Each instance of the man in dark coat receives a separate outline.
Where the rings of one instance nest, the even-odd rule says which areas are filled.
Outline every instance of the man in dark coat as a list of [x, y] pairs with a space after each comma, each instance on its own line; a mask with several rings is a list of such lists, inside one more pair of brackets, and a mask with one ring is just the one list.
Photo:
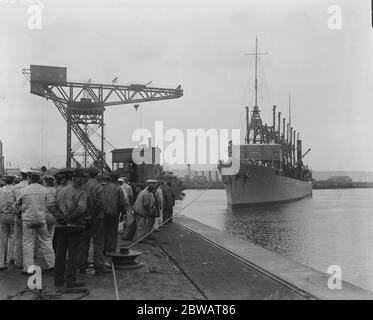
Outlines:
[[101, 184], [99, 184], [96, 178], [100, 172], [98, 168], [92, 167], [87, 170], [89, 178], [87, 182], [83, 185], [83, 189], [87, 194], [87, 211], [85, 217], [86, 221], [85, 229], [83, 233], [80, 249], [79, 269], [81, 273], [85, 273], [88, 266], [88, 256], [91, 240], [93, 240], [93, 265], [96, 276], [108, 273], [104, 268], [105, 261], [104, 256], [104, 226], [103, 197], [103, 188]]
[[121, 216], [126, 214], [126, 207], [131, 206], [126, 202], [123, 191], [118, 183], [119, 175], [115, 174], [111, 174], [110, 178], [110, 182], [104, 186], [103, 192], [104, 206], [104, 219], [105, 241], [104, 252], [112, 252], [116, 251], [117, 247], [117, 242], [119, 221]]
[[164, 207], [164, 211], [163, 222], [172, 222], [173, 208], [175, 204], [175, 201], [176, 197], [174, 192], [172, 189], [172, 187], [171, 182], [167, 182], [165, 187], [163, 191], [164, 191], [164, 196], [165, 200]]
[[81, 188], [86, 178], [84, 169], [76, 168], [72, 173], [72, 177], [73, 181], [71, 181], [71, 173], [70, 169], [63, 170], [59, 173], [65, 176], [65, 185], [57, 190], [57, 206], [59, 213], [56, 217], [56, 232], [55, 230], [56, 246], [55, 275], [54, 277], [55, 286], [62, 286], [66, 283], [67, 288], [81, 287], [85, 284], [76, 281], [80, 244], [85, 226], [85, 215], [87, 207], [87, 193]]

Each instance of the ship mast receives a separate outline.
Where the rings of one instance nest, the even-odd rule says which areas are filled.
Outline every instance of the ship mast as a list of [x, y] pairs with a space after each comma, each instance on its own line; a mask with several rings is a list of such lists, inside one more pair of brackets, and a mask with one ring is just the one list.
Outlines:
[[247, 134], [246, 141], [248, 144], [250, 140], [249, 136], [252, 129], [253, 131], [253, 143], [256, 143], [256, 138], [258, 134], [260, 137], [260, 143], [264, 142], [263, 141], [263, 132], [262, 123], [261, 121], [257, 98], [258, 98], [258, 56], [261, 55], [265, 55], [269, 54], [267, 52], [261, 53], [258, 52], [258, 38], [256, 35], [256, 44], [255, 53], [248, 53], [244, 55], [255, 55], [255, 104], [252, 113], [251, 118], [249, 123], [247, 120], [246, 126], [247, 126], [246, 130]]
[[291, 96], [289, 92], [289, 124], [291, 127]]
[[255, 60], [255, 107], [257, 107], [258, 106], [257, 101], [257, 79], [258, 81], [257, 76], [257, 71], [258, 55], [258, 39], [256, 35], [256, 43]]

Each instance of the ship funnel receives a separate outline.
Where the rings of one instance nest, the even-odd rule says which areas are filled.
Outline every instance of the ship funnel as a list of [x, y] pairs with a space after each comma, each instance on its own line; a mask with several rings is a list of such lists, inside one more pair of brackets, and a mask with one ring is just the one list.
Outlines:
[[297, 161], [303, 160], [302, 159], [302, 140], [299, 139], [299, 134], [298, 132], [297, 148]]
[[275, 142], [276, 132], [276, 105], [274, 105], [273, 108], [273, 133], [272, 140], [274, 140]]
[[280, 130], [281, 122], [281, 112], [278, 112], [278, 131], [277, 129], [278, 140], [281, 140], [281, 134]]

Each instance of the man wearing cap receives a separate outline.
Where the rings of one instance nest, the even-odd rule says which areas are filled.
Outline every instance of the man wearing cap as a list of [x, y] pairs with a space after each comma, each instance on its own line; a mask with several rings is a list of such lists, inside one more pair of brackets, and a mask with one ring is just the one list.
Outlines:
[[135, 241], [139, 239], [148, 233], [152, 230], [154, 225], [156, 214], [156, 202], [155, 198], [156, 186], [156, 181], [148, 180], [146, 183], [148, 186], [143, 190], [139, 193], [137, 197], [133, 207], [136, 223], [137, 228], [133, 240]]
[[85, 174], [84, 170], [80, 168], [75, 168], [72, 173], [70, 169], [61, 170], [59, 174], [64, 176], [64, 186], [57, 191], [57, 207], [60, 213], [56, 220], [57, 222], [55, 234], [56, 240], [56, 250], [55, 273], [54, 281], [56, 286], [60, 287], [66, 283], [67, 288], [81, 287], [85, 285], [76, 281], [76, 277], [78, 265], [80, 243], [85, 226], [85, 214], [87, 207], [87, 193], [82, 189], [85, 179]]
[[[18, 208], [18, 214], [15, 215], [14, 234], [14, 248], [15, 262], [15, 266], [19, 268], [22, 268], [23, 264], [22, 249], [22, 227], [21, 212], [21, 208]], [[21, 169], [20, 172], [21, 177], [21, 181], [17, 184], [14, 187], [16, 198], [16, 199], [19, 197], [21, 189], [22, 189], [27, 186], [28, 186], [28, 169]]]
[[24, 274], [29, 274], [29, 268], [34, 265], [35, 245], [35, 239], [37, 242], [46, 264], [47, 269], [52, 270], [54, 267], [55, 255], [52, 246], [52, 239], [47, 228], [46, 217], [48, 209], [47, 208], [47, 189], [38, 183], [41, 175], [38, 171], [29, 171], [29, 185], [20, 190], [20, 194], [17, 199], [18, 206], [22, 208], [21, 217], [22, 221], [23, 271]]
[[14, 189], [12, 185], [14, 180], [15, 176], [9, 175], [5, 175], [5, 181], [6, 185], [1, 189], [0, 198], [0, 262], [0, 271], [6, 270], [7, 266], [4, 264], [6, 260], [9, 260], [13, 258], [13, 252], [7, 252], [8, 257], [5, 256], [8, 248], [13, 249], [13, 245], [11, 242], [11, 235], [13, 231], [14, 225], [14, 218], [17, 212], [16, 201]]
[[85, 217], [86, 221], [85, 229], [83, 233], [80, 249], [79, 265], [80, 273], [85, 273], [88, 266], [88, 256], [91, 240], [92, 238], [94, 248], [93, 255], [95, 275], [101, 275], [107, 273], [105, 269], [104, 248], [104, 224], [103, 201], [103, 188], [101, 184], [99, 184], [96, 178], [100, 172], [100, 170], [94, 167], [90, 167], [87, 171], [89, 178], [87, 182], [82, 186], [87, 195], [87, 211]]
[[[54, 194], [53, 192], [48, 193], [47, 198], [47, 205], [49, 212], [51, 212], [56, 221], [55, 228], [56, 232], [56, 228], [62, 225], [58, 223], [58, 219], [63, 219], [63, 214], [59, 210], [57, 206], [57, 198], [58, 194], [62, 188], [66, 186], [72, 179], [72, 175], [73, 169], [66, 168], [57, 171], [54, 175], [55, 182], [54, 186], [55, 190]], [[56, 239], [55, 234], [52, 240], [54, 253], [56, 253]], [[66, 178], [70, 176], [69, 180]]]
[[172, 188], [172, 185], [170, 181], [168, 181], [164, 189], [165, 202], [164, 205], [164, 213], [163, 222], [167, 222], [168, 223], [172, 222], [173, 210], [174, 205], [175, 207], [175, 201], [176, 197], [174, 192]]
[[132, 204], [130, 200], [131, 193], [129, 193], [128, 188], [132, 189], [130, 186], [125, 183], [125, 179], [127, 178], [119, 178], [117, 183], [121, 188], [124, 194], [126, 208], [125, 217], [123, 217], [125, 221], [126, 224], [128, 224], [132, 222], [134, 220], [132, 216], [131, 218], [132, 212], [132, 208], [131, 206]]
[[122, 239], [131, 241], [136, 231], [136, 224], [135, 219], [132, 208], [133, 202], [133, 192], [132, 187], [127, 183], [128, 179], [125, 177], [121, 177], [118, 181], [124, 193], [127, 204], [126, 214], [124, 222], [123, 233]]
[[50, 234], [52, 239], [53, 239], [55, 230], [55, 226], [56, 222], [55, 215], [57, 213], [56, 200], [56, 189], [54, 185], [54, 180], [55, 180], [53, 176], [45, 175], [43, 177], [43, 186], [46, 188], [47, 192], [47, 206], [48, 210], [46, 218], [47, 225], [48, 231]]
[[156, 202], [158, 209], [159, 214], [158, 215], [155, 219], [155, 222], [154, 227], [157, 231], [161, 225], [162, 225], [163, 221], [164, 196], [163, 191], [161, 187], [162, 186], [162, 182], [161, 181], [157, 181], [156, 188], [155, 196]]
[[56, 190], [56, 192], [62, 187], [64, 186], [65, 182], [66, 182], [63, 174], [61, 174], [61, 170], [60, 170], [54, 174], [55, 182], [54, 186]]
[[[56, 190], [54, 186], [54, 180], [53, 176], [45, 175], [43, 177], [43, 185], [46, 189], [47, 195], [47, 208], [46, 217], [47, 229], [50, 235], [53, 243], [55, 229], [56, 221], [54, 215], [55, 214], [57, 209], [56, 206]], [[35, 251], [37, 252], [36, 256], [38, 260], [39, 259], [43, 256], [38, 244], [38, 242], [36, 242], [35, 247]], [[40, 266], [44, 269], [46, 264], [44, 261], [44, 264]], [[50, 204], [52, 198], [53, 200], [53, 205]], [[54, 251], [54, 246], [52, 245], [52, 247]]]
[[126, 207], [130, 204], [126, 202], [124, 194], [121, 188], [118, 184], [119, 175], [112, 173], [110, 176], [110, 182], [104, 188], [104, 217], [105, 239], [105, 252], [116, 251], [117, 247], [118, 228], [120, 216], [126, 214]]

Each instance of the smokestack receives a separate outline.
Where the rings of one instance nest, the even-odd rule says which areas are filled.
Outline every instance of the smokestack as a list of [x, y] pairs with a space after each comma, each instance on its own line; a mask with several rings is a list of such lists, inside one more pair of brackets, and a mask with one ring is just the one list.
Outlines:
[[[298, 140], [300, 139], [298, 138], [297, 143], [297, 159], [298, 161], [301, 160], [302, 156], [302, 140]], [[299, 133], [298, 132], [298, 137], [299, 137]]]
[[273, 135], [272, 140], [274, 140], [275, 142], [276, 132], [276, 105], [274, 105], [273, 108]]
[[283, 118], [283, 131], [282, 132], [283, 140], [285, 140], [285, 126], [286, 118]]
[[277, 136], [278, 134], [278, 140], [282, 139], [281, 138], [281, 131], [280, 133], [281, 127], [280, 129], [281, 125], [281, 112], [278, 112], [278, 131]]
[[293, 162], [295, 165], [295, 142], [296, 144], [295, 140], [296, 134], [296, 130], [294, 130], [293, 145]]
[[290, 128], [289, 124], [289, 122], [287, 125], [286, 138], [287, 143], [289, 143], [290, 139], [289, 141], [289, 129], [290, 131], [289, 126]]
[[250, 107], [246, 106], [246, 138], [245, 138], [247, 145], [249, 142], [249, 108]]
[[290, 140], [289, 144], [290, 150], [290, 162], [292, 165], [293, 161], [293, 146], [292, 148], [293, 142], [293, 127], [290, 127], [290, 138], [289, 136]]
[[148, 147], [151, 147], [152, 145], [152, 139], [150, 138], [148, 138]]

